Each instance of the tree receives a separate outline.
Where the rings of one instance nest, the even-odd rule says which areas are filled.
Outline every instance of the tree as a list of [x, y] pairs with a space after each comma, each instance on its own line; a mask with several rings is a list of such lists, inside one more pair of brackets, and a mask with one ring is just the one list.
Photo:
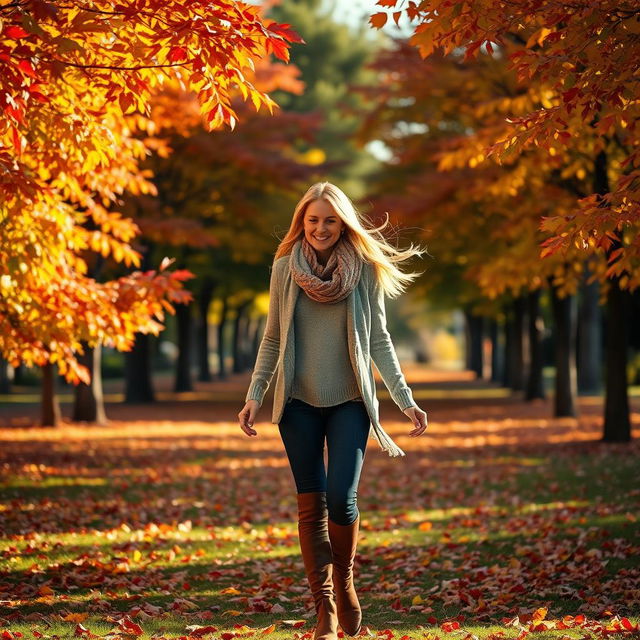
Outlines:
[[329, 164], [324, 173], [324, 178], [338, 183], [353, 199], [364, 195], [369, 175], [379, 164], [369, 151], [358, 147], [352, 139], [352, 134], [358, 127], [366, 107], [354, 87], [375, 84], [375, 77], [367, 68], [367, 63], [372, 61], [380, 47], [383, 38], [367, 29], [365, 24], [357, 28], [338, 23], [330, 10], [323, 7], [321, 0], [288, 0], [273, 6], [267, 14], [277, 20], [293, 24], [304, 40], [304, 45], [294, 43], [291, 48], [291, 60], [301, 71], [301, 78], [305, 85], [305, 91], [299, 94], [276, 92], [273, 96], [286, 111], [319, 116], [322, 122], [313, 145], [308, 142], [296, 143], [300, 152], [307, 152], [311, 160], [316, 156]]
[[[543, 257], [576, 247], [587, 256], [596, 252], [607, 257], [607, 314], [611, 321], [607, 344], [607, 369], [604, 441], [628, 441], [631, 437], [626, 378], [626, 295], [620, 291], [640, 285], [640, 146], [637, 139], [640, 108], [634, 79], [639, 71], [638, 8], [633, 2], [579, 0], [572, 3], [536, 0], [507, 5], [501, 0], [464, 0], [460, 2], [409, 3], [404, 12], [418, 23], [411, 40], [425, 59], [441, 48], [445, 54], [463, 50], [465, 61], [479, 56], [508, 59], [522, 85], [529, 85], [541, 97], [540, 104], [522, 113], [512, 113], [479, 152], [483, 161], [489, 154], [500, 160], [540, 147], [552, 154], [582, 146], [587, 139], [591, 144], [589, 157], [593, 165], [593, 183], [570, 211], [543, 216], [541, 227], [552, 235], [543, 242]], [[372, 16], [371, 24], [378, 29], [388, 20], [385, 11]], [[387, 0], [382, 4], [393, 12], [397, 1]]]
[[155, 127], [149, 116], [150, 97], [162, 87], [182, 84], [195, 91], [206, 127], [235, 126], [237, 116], [229, 102], [234, 86], [258, 109], [264, 104], [271, 112], [275, 102], [254, 87], [248, 78], [255, 61], [273, 54], [287, 62], [289, 42], [301, 40], [286, 26], [261, 17], [259, 8], [240, 2], [190, 2], [143, 0], [117, 5], [102, 0], [88, 5], [73, 1], [65, 3], [28, 0], [1, 7], [0, 56], [5, 63], [0, 82], [0, 95], [5, 106], [0, 123], [0, 168], [9, 179], [0, 184], [0, 230], [0, 352], [13, 364], [56, 364], [69, 381], [88, 381], [87, 370], [78, 363], [82, 340], [90, 345], [109, 343], [120, 349], [130, 349], [135, 331], [158, 332], [163, 310], [173, 310], [171, 302], [184, 302], [189, 295], [181, 290], [186, 273], [161, 271], [135, 272], [103, 284], [88, 276], [86, 263], [79, 253], [90, 250], [128, 266], [139, 266], [140, 256], [129, 244], [139, 231], [136, 224], [110, 209], [122, 192], [153, 192], [153, 186], [138, 167], [149, 148], [135, 134]]
[[[166, 90], [154, 100], [151, 110], [154, 121], [164, 123], [159, 134], [147, 143], [159, 151], [142, 164], [153, 176], [155, 195], [132, 195], [126, 198], [123, 210], [141, 226], [141, 241], [154, 247], [154, 253], [175, 255], [179, 266], [197, 274], [191, 288], [198, 303], [198, 359], [201, 369], [208, 361], [208, 330], [206, 318], [209, 305], [232, 276], [247, 274], [243, 284], [234, 277], [234, 285], [255, 296], [255, 277], [244, 266], [259, 265], [265, 268], [272, 260], [273, 226], [282, 220], [308, 182], [326, 168], [325, 163], [311, 164], [292, 147], [301, 140], [313, 144], [319, 125], [318, 116], [277, 110], [272, 116], [254, 112], [236, 95], [231, 103], [242, 123], [232, 132], [226, 129], [207, 131], [201, 124], [196, 99], [185, 92]], [[265, 92], [282, 91], [302, 93], [304, 84], [297, 78], [298, 70], [292, 65], [286, 66], [263, 61], [256, 65], [253, 86]], [[192, 356], [194, 351], [190, 346], [194, 319], [191, 308], [183, 308], [178, 315], [177, 332], [178, 355], [175, 390], [183, 391], [192, 389]]]

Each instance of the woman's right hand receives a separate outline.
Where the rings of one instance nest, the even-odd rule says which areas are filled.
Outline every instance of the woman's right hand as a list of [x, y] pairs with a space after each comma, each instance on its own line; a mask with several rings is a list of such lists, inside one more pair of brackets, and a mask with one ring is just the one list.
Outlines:
[[248, 436], [257, 436], [257, 432], [252, 428], [258, 411], [260, 407], [259, 403], [255, 400], [248, 400], [242, 410], [239, 412], [238, 417], [241, 428]]

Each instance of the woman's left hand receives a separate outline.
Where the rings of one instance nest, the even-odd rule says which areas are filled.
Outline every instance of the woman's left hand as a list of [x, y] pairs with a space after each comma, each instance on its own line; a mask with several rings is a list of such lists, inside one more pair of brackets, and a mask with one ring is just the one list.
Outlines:
[[408, 434], [411, 436], [418, 436], [422, 434], [427, 427], [427, 414], [417, 406], [411, 406], [402, 411], [403, 413], [409, 417], [415, 425], [415, 429]]

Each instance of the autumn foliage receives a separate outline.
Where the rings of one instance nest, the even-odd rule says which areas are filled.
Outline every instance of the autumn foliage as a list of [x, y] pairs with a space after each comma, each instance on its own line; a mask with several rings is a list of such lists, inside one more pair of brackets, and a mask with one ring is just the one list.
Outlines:
[[635, 2], [577, 0], [571, 3], [537, 0], [504, 4], [501, 0], [480, 0], [413, 2], [398, 8], [396, 0], [381, 0], [377, 3], [385, 9], [371, 17], [372, 26], [379, 27], [388, 19], [387, 10], [396, 17], [404, 12], [417, 25], [410, 41], [425, 59], [437, 50], [467, 61], [484, 55], [499, 60], [506, 57], [522, 86], [527, 87], [536, 104], [523, 112], [515, 110], [504, 118], [501, 126], [485, 132], [483, 148], [472, 156], [477, 164], [494, 158], [498, 163], [514, 155], [543, 149], [550, 155], [579, 155], [585, 151], [585, 137], [591, 141], [587, 157], [595, 168], [596, 178], [571, 211], [544, 215], [541, 226], [548, 236], [541, 254], [548, 255], [574, 247], [588, 253], [605, 252], [609, 262], [608, 276], [620, 277], [620, 287], [636, 288], [640, 283], [640, 150], [638, 132], [639, 103], [636, 82], [640, 58], [638, 10]]
[[13, 363], [41, 364], [57, 361], [69, 380], [87, 379], [74, 357], [81, 339], [91, 344], [108, 341], [122, 349], [131, 343], [133, 331], [157, 331], [157, 311], [187, 299], [181, 288], [185, 273], [135, 273], [111, 282], [99, 284], [87, 268], [87, 251], [128, 267], [140, 265], [140, 256], [129, 244], [139, 230], [134, 223], [113, 209], [122, 193], [153, 193], [154, 187], [138, 165], [149, 152], [144, 137], [157, 130], [149, 108], [151, 97], [164, 87], [182, 86], [196, 93], [205, 127], [235, 126], [237, 116], [231, 105], [231, 97], [237, 92], [257, 110], [265, 105], [271, 112], [274, 104], [267, 94], [254, 87], [251, 80], [255, 62], [272, 54], [287, 62], [289, 42], [300, 40], [287, 26], [261, 17], [257, 7], [239, 2], [188, 2], [144, 0], [119, 4], [104, 1], [63, 3], [29, 0], [0, 7], [0, 101], [3, 111], [0, 121], [0, 168], [4, 177], [0, 187], [1, 216], [0, 221], [0, 351]]

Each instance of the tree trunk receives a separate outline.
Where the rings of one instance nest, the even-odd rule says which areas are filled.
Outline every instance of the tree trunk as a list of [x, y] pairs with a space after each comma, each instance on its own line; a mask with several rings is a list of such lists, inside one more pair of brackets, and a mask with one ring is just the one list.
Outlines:
[[499, 383], [503, 377], [503, 372], [501, 369], [501, 364], [503, 361], [501, 354], [500, 333], [497, 319], [492, 318], [489, 323], [489, 336], [491, 343], [491, 382]]
[[193, 385], [191, 375], [192, 337], [192, 317], [190, 304], [177, 304], [176, 308], [178, 355], [176, 366], [176, 374], [174, 388], [175, 392], [193, 391]]
[[11, 379], [9, 373], [9, 362], [5, 359], [0, 356], [0, 393], [5, 394], [9, 394], [11, 391]]
[[621, 290], [617, 278], [612, 278], [607, 297], [606, 311], [607, 325], [607, 331], [605, 353], [606, 364], [605, 381], [605, 406], [604, 427], [602, 440], [606, 442], [629, 442], [631, 438], [630, 408], [628, 396], [627, 363], [628, 333], [629, 335], [628, 318], [630, 297], [628, 291]]
[[20, 386], [25, 384], [25, 379], [26, 375], [25, 370], [26, 369], [25, 365], [21, 362], [14, 368], [14, 372], [13, 383], [16, 386]]
[[148, 334], [136, 333], [135, 342], [131, 351], [125, 353], [125, 402], [129, 404], [140, 403], [151, 403], [155, 401], [152, 378], [152, 337]]
[[249, 368], [251, 369], [256, 361], [257, 355], [259, 348], [262, 335], [264, 331], [264, 327], [266, 320], [266, 316], [262, 316], [258, 318], [255, 324], [254, 332], [252, 338], [251, 355], [249, 363]]
[[513, 300], [508, 311], [505, 327], [505, 336], [506, 340], [505, 349], [505, 367], [504, 386], [508, 387], [515, 391], [524, 390], [525, 383], [524, 366], [524, 331], [525, 301], [522, 296]]
[[551, 299], [555, 333], [555, 365], [556, 371], [555, 380], [554, 417], [576, 416], [577, 375], [575, 358], [576, 344], [576, 303], [575, 296], [568, 295], [561, 299], [558, 295], [556, 287], [552, 286], [551, 291]]
[[[605, 352], [605, 410], [602, 440], [606, 442], [627, 442], [631, 440], [630, 408], [628, 394], [627, 367], [627, 354], [629, 330], [628, 321], [629, 293], [620, 289], [620, 276], [615, 276], [610, 279], [606, 305], [607, 330]], [[603, 149], [596, 157], [594, 165], [594, 192], [603, 195], [609, 192], [609, 184], [607, 168], [608, 161], [606, 153]], [[609, 261], [611, 253], [622, 246], [618, 233], [614, 232], [618, 239], [613, 241], [606, 254]]]
[[211, 371], [209, 361], [209, 346], [208, 313], [213, 296], [215, 286], [213, 282], [209, 280], [205, 280], [200, 290], [198, 297], [198, 311], [197, 344], [198, 372], [198, 380], [207, 382], [212, 380]]
[[233, 336], [232, 340], [233, 356], [233, 364], [232, 369], [233, 373], [240, 373], [243, 371], [242, 364], [242, 332], [241, 327], [244, 315], [246, 311], [252, 303], [252, 300], [247, 300], [237, 306], [236, 313], [233, 325]]
[[590, 272], [585, 271], [585, 276], [580, 291], [580, 301], [578, 317], [578, 346], [577, 358], [578, 390], [581, 395], [598, 395], [602, 389], [602, 363], [603, 359], [602, 338], [602, 315], [599, 303], [599, 285], [596, 280], [590, 284], [585, 283]]
[[246, 324], [246, 334], [244, 340], [245, 346], [243, 360], [243, 371], [251, 371], [254, 360], [254, 349], [256, 334], [259, 328], [261, 318], [257, 317], [249, 318], [248, 316]]
[[41, 416], [42, 426], [49, 426], [58, 427], [61, 422], [61, 414], [60, 407], [55, 388], [56, 384], [56, 368], [52, 363], [48, 363], [42, 366], [42, 391]]
[[90, 384], [80, 383], [75, 387], [74, 396], [73, 420], [89, 422], [99, 424], [106, 424], [107, 420], [104, 405], [101, 372], [101, 344], [93, 348], [89, 347], [86, 342], [82, 342], [84, 355], [78, 357], [78, 362], [89, 370], [91, 378]]
[[483, 329], [484, 321], [483, 317], [472, 313], [469, 309], [464, 309], [465, 325], [465, 338], [466, 368], [472, 371], [476, 374], [476, 378], [482, 379], [484, 371], [483, 346]]
[[515, 324], [512, 315], [512, 310], [509, 308], [505, 308], [505, 319], [504, 328], [505, 344], [503, 353], [502, 378], [502, 386], [508, 388], [513, 388], [514, 362], [515, 340]]
[[219, 323], [217, 327], [218, 357], [219, 364], [218, 369], [218, 379], [226, 379], [227, 375], [225, 359], [226, 346], [224, 332], [225, 334], [225, 327], [229, 308], [228, 299], [226, 296], [222, 299], [222, 306]]
[[540, 299], [541, 291], [538, 289], [529, 293], [527, 302], [528, 312], [528, 323], [530, 363], [528, 375], [526, 394], [526, 400], [543, 399], [545, 396], [543, 374], [543, 363], [542, 344], [543, 322], [540, 312]]

